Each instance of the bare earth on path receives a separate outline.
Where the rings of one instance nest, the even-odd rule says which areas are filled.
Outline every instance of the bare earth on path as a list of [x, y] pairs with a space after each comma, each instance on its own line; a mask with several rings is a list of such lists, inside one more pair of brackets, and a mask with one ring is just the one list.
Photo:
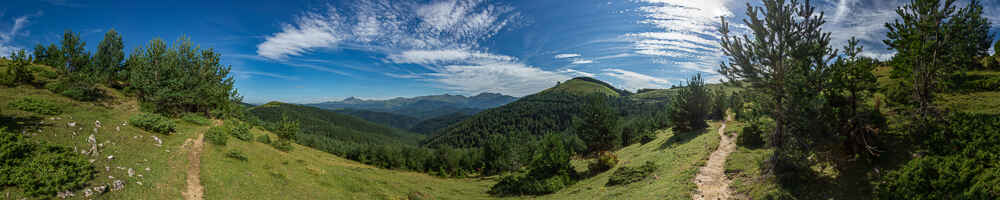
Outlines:
[[729, 185], [731, 181], [726, 178], [724, 171], [726, 159], [735, 149], [734, 138], [725, 134], [724, 132], [726, 125], [724, 122], [719, 129], [718, 133], [721, 138], [719, 146], [710, 156], [708, 161], [705, 166], [700, 169], [694, 180], [698, 188], [697, 193], [692, 195], [693, 199], [698, 200], [705, 200], [730, 199]]
[[[184, 198], [188, 200], [199, 200], [203, 199], [203, 187], [200, 183], [200, 156], [204, 148], [204, 143], [203, 141], [204, 133], [199, 133], [198, 137], [193, 142], [191, 138], [186, 140], [184, 146], [189, 146], [188, 156], [189, 164], [187, 169], [186, 184], [187, 185], [186, 189], [183, 193]], [[214, 123], [215, 127], [221, 125], [221, 121], [217, 120]]]

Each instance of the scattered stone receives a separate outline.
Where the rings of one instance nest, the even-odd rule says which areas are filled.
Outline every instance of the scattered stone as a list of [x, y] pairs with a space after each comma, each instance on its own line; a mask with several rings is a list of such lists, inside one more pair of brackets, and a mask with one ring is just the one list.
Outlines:
[[116, 126], [115, 128], [116, 132], [120, 132], [120, 126]]
[[91, 163], [93, 163], [97, 160], [95, 159], [89, 159], [90, 164]]
[[136, 173], [135, 172], [132, 168], [128, 168], [128, 173], [129, 177], [134, 177], [132, 176]]
[[110, 155], [106, 158], [109, 160], [115, 159], [114, 158], [114, 156], [112, 155]]
[[140, 178], [143, 178], [143, 175], [141, 174], [136, 175]]
[[72, 134], [74, 136], [78, 135], [77, 134], [77, 132], [73, 131]]
[[162, 141], [156, 136], [152, 136], [156, 143], [157, 143], [156, 145], [157, 147], [161, 147], [162, 145]]
[[142, 182], [136, 182], [136, 184], [141, 185], [143, 185]]
[[108, 186], [104, 185], [99, 186], [93, 187], [93, 192], [94, 190], [95, 194], [101, 194], [108, 191], [107, 190]]
[[57, 197], [63, 199], [71, 197], [76, 195], [74, 193], [68, 190], [67, 191], [59, 192], [57, 193]]
[[89, 197], [95, 194], [94, 193], [94, 192], [89, 188], [88, 188], [84, 190], [84, 193], [85, 197]]
[[114, 177], [112, 176], [108, 176], [108, 179], [114, 179]]
[[88, 137], [87, 141], [91, 146], [90, 150], [88, 152], [90, 155], [95, 156], [97, 155], [97, 151], [98, 151], [96, 142], [97, 144], [96, 136], [92, 134]]
[[94, 129], [93, 127], [93, 132], [96, 133], [98, 133], [98, 129], [96, 126]]
[[67, 123], [68, 127], [75, 127], [76, 126], [76, 122], [71, 122]]
[[120, 180], [115, 180], [112, 185], [111, 190], [112, 191], [118, 191], [124, 189], [124, 182]]
[[120, 166], [116, 167], [116, 168], [121, 170], [125, 170], [125, 168]]
[[100, 128], [102, 127], [102, 123], [98, 120], [95, 120], [95, 126], [96, 128]]
[[151, 170], [148, 166], [147, 168], [146, 166], [145, 171], [150, 171]]
[[110, 167], [108, 166], [106, 166], [106, 171], [110, 172], [108, 171], [110, 171]]

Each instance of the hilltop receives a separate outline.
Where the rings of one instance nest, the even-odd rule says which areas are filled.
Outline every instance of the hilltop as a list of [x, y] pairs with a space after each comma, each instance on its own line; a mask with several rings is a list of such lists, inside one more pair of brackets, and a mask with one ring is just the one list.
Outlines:
[[648, 101], [639, 101], [630, 97], [632, 94], [626, 91], [617, 89], [602, 81], [588, 77], [578, 77], [563, 82], [537, 93], [523, 97], [511, 103], [499, 107], [486, 110], [476, 114], [458, 123], [437, 131], [423, 143], [428, 146], [449, 145], [460, 147], [472, 147], [479, 146], [484, 139], [490, 135], [497, 134], [527, 133], [533, 135], [541, 135], [547, 133], [557, 133], [566, 131], [572, 127], [575, 117], [585, 103], [584, 99], [596, 97], [601, 98], [607, 98], [609, 102], [621, 116], [627, 118], [652, 116], [666, 111], [663, 107], [667, 101], [663, 99], [645, 99]]

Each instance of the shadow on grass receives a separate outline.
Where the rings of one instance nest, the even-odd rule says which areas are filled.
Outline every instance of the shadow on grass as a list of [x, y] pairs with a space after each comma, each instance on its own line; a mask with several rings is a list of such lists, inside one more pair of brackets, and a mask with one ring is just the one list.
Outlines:
[[694, 130], [672, 134], [658, 149], [661, 150], [672, 147], [677, 145], [686, 143], [700, 135], [708, 132], [707, 129], [709, 127], [705, 127]]
[[23, 130], [34, 129], [44, 125], [39, 124], [44, 119], [36, 116], [25, 117], [11, 116], [0, 116], [0, 128], [6, 128], [7, 131], [20, 133]]

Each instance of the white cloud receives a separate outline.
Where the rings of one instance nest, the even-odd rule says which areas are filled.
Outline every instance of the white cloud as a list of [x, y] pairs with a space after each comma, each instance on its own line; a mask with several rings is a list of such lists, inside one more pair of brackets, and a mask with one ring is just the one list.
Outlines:
[[566, 80], [571, 77], [563, 73], [548, 71], [525, 64], [513, 57], [462, 49], [450, 49], [446, 50], [411, 50], [389, 55], [388, 60], [397, 64], [416, 64], [422, 66], [432, 71], [428, 73], [412, 74], [385, 74], [390, 77], [416, 79], [436, 83], [435, 87], [464, 94], [475, 94], [485, 92], [493, 92], [519, 96], [535, 93], [552, 86], [558, 81]]
[[490, 92], [506, 94], [516, 96], [522, 96], [538, 92], [547, 88], [554, 86], [557, 81], [563, 81], [569, 79], [569, 76], [559, 73], [544, 70], [519, 63], [507, 62], [486, 62], [484, 63], [476, 63], [468, 65], [449, 65], [441, 67], [439, 71], [427, 74], [430, 78], [429, 81], [439, 83], [441, 88], [467, 94], [473, 94], [485, 92]]
[[593, 60], [581, 59], [575, 59], [570, 63], [573, 64], [588, 64], [593, 63]]
[[[711, 67], [701, 67], [705, 66], [713, 66], [722, 61], [721, 47], [718, 41], [721, 36], [717, 30], [722, 17], [730, 17], [734, 15], [728, 5], [731, 0], [702, 0], [698, 1], [684, 0], [639, 0], [643, 4], [636, 10], [642, 18], [639, 23], [653, 25], [654, 31], [627, 33], [622, 36], [632, 42], [631, 46], [635, 55], [650, 56], [657, 62], [700, 72], [715, 73]], [[740, 32], [744, 29], [737, 23], [733, 25], [734, 32]]]
[[566, 74], [576, 77], [595, 77], [596, 75], [592, 73], [589, 73], [576, 70], [572, 69], [565, 69], [560, 71], [560, 72]]
[[452, 0], [432, 2], [426, 4], [393, 2], [388, 0], [363, 1], [352, 2], [349, 7], [341, 9], [330, 6], [323, 12], [307, 12], [297, 18], [294, 22], [283, 25], [280, 32], [267, 36], [264, 42], [258, 45], [257, 54], [270, 59], [284, 60], [291, 56], [299, 56], [315, 49], [354, 47], [366, 48], [371, 46], [388, 47], [395, 49], [466, 49], [478, 47], [478, 42], [490, 38], [520, 15], [509, 7], [476, 0]]
[[445, 50], [410, 50], [397, 54], [389, 55], [388, 59], [396, 63], [419, 64], [435, 64], [459, 62], [464, 62], [482, 60], [511, 61], [515, 61], [516, 59], [510, 56], [498, 55], [480, 52], [474, 52], [469, 50], [453, 49], [449, 49]]
[[18, 32], [25, 26], [26, 26], [29, 21], [29, 16], [23, 16], [15, 19], [13, 24], [10, 30], [6, 32], [0, 32], [0, 56], [7, 57], [13, 52], [17, 51], [21, 49], [11, 44], [14, 38], [20, 34], [22, 34]]
[[553, 57], [557, 59], [562, 59], [578, 57], [582, 55], [579, 54], [559, 54]]
[[671, 85], [670, 81], [667, 79], [659, 78], [626, 70], [622, 69], [610, 68], [608, 69], [604, 69], [602, 74], [608, 76], [613, 77], [623, 82], [624, 89], [631, 90], [636, 90], [644, 88], [665, 88]]

